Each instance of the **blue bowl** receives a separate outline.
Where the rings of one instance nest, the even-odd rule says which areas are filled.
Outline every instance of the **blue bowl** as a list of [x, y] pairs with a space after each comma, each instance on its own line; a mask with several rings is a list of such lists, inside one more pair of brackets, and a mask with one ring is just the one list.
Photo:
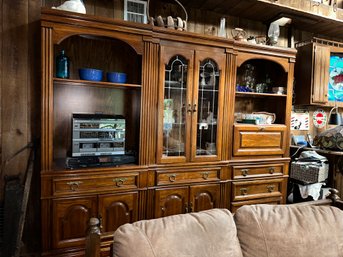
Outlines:
[[81, 80], [97, 81], [101, 81], [103, 76], [103, 72], [104, 71], [95, 69], [87, 68], [82, 68], [80, 69], [79, 70], [79, 76]]
[[115, 83], [126, 83], [127, 79], [127, 75], [126, 73], [114, 72], [108, 72], [107, 75], [107, 81]]

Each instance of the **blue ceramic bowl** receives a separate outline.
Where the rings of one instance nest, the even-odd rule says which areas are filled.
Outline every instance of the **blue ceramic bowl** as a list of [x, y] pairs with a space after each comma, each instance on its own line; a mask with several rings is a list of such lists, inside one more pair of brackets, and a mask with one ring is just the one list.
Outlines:
[[114, 72], [108, 72], [107, 75], [107, 81], [115, 83], [126, 83], [127, 79], [127, 75], [126, 73]]
[[95, 69], [87, 68], [82, 68], [80, 69], [79, 70], [79, 75], [81, 80], [97, 81], [101, 81], [103, 76], [103, 72], [104, 71]]

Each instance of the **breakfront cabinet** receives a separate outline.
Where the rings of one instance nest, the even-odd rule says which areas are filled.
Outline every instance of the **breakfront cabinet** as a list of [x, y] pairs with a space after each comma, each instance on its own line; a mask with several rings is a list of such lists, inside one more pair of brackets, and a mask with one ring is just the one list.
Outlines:
[[[227, 208], [233, 211], [244, 204], [261, 203], [281, 204], [285, 202], [289, 157], [289, 130], [295, 50], [237, 42], [232, 40], [117, 20], [56, 10], [42, 9], [41, 21], [42, 49], [41, 162], [42, 256], [84, 256], [85, 235], [88, 220], [92, 217], [100, 218], [102, 256], [108, 256], [113, 233], [120, 225], [140, 220], [205, 210], [213, 208]], [[121, 144], [124, 156], [130, 156], [130, 162], [122, 162], [121, 156], [105, 155], [98, 159], [91, 156], [94, 137], [99, 138], [99, 146], [105, 152], [110, 145], [100, 139], [113, 132], [105, 123], [100, 134], [86, 124], [81, 124], [84, 136], [90, 142], [83, 142], [82, 149], [84, 158], [73, 157], [73, 144], [77, 141], [72, 131], [76, 131], [72, 121], [73, 114], [107, 115], [125, 118], [125, 145]], [[63, 49], [69, 60], [69, 77], [56, 76], [57, 70], [56, 59]], [[104, 71], [99, 81], [80, 79], [79, 69], [90, 68]], [[123, 83], [115, 83], [107, 80], [107, 72], [125, 72], [128, 79]], [[273, 87], [281, 89], [274, 93]]]

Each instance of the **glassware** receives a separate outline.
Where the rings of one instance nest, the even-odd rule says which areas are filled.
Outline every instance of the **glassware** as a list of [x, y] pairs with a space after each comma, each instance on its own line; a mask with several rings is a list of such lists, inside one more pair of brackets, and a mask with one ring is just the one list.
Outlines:
[[69, 69], [70, 63], [69, 58], [65, 55], [65, 51], [63, 49], [60, 54], [56, 57], [56, 77], [59, 78], [69, 78]]
[[249, 64], [245, 64], [244, 69], [242, 80], [242, 84], [244, 85], [253, 92], [255, 92], [255, 83], [256, 79], [255, 74], [255, 68], [253, 65]]

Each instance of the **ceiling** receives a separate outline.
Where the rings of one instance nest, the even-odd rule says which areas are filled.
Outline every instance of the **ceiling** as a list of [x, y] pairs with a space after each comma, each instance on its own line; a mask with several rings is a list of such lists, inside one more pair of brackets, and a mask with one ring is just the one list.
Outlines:
[[[339, 39], [343, 39], [343, 15], [341, 20], [318, 15], [303, 11], [294, 8], [272, 3], [271, 1], [255, 0], [178, 0], [183, 4], [186, 9], [190, 8], [203, 9], [226, 15], [235, 16], [258, 21], [268, 24], [277, 17], [284, 16], [292, 18], [292, 25], [297, 29], [314, 33], [316, 36], [323, 35]], [[165, 2], [175, 2], [171, 0], [162, 0]], [[343, 14], [343, 10], [339, 9], [338, 12]]]

